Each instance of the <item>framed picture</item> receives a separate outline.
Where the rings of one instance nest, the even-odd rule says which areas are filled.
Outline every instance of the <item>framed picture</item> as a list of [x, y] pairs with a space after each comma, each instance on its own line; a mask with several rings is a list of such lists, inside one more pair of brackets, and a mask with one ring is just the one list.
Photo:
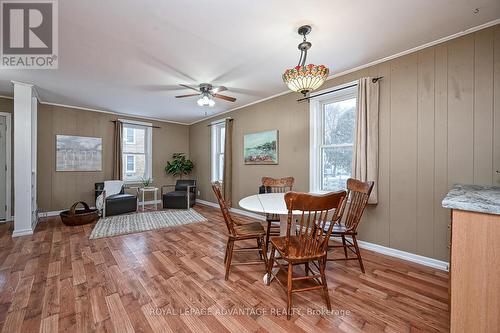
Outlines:
[[102, 171], [102, 138], [76, 136], [60, 135], [56, 135], [56, 171]]
[[254, 133], [244, 135], [244, 160], [245, 164], [253, 165], [268, 164], [278, 164], [278, 130], [271, 130]]

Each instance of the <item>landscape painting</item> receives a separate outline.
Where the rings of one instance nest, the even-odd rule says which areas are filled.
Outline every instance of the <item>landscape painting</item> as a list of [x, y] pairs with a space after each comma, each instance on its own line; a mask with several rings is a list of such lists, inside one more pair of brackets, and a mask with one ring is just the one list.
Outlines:
[[244, 135], [244, 160], [245, 164], [278, 164], [278, 130], [269, 130], [271, 131], [266, 131], [248, 134]]
[[56, 171], [102, 171], [102, 139], [93, 137], [70, 136], [64, 135], [56, 135]]

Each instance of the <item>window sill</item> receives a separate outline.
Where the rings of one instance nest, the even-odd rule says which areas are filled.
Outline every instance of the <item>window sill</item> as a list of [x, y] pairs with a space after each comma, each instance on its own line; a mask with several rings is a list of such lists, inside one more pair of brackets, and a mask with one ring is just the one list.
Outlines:
[[[141, 185], [143, 184], [142, 180], [125, 180], [124, 183], [126, 185]], [[150, 182], [153, 183], [153, 179], [150, 179]]]

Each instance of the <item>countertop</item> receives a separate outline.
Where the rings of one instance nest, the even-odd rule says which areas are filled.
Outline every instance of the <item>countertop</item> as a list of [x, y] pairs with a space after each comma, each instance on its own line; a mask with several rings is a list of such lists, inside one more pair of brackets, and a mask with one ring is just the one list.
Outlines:
[[468, 185], [456, 184], [448, 193], [442, 202], [442, 206], [445, 208], [455, 209], [469, 211], [483, 213], [500, 215], [500, 186], [476, 185]]

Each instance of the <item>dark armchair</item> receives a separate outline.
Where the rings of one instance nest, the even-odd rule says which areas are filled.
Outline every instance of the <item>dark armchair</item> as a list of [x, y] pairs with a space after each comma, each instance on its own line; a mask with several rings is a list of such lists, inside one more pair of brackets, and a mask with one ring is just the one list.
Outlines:
[[[196, 180], [177, 180], [176, 185], [165, 185], [161, 187], [162, 198], [163, 204], [163, 208], [170, 209], [188, 209], [194, 205], [196, 200]], [[164, 189], [169, 187], [174, 187], [174, 191], [164, 193]]]
[[108, 216], [117, 215], [126, 213], [137, 212], [137, 196], [132, 194], [126, 193], [123, 185], [120, 193], [112, 195], [106, 195], [104, 188], [104, 182], [99, 183], [95, 183], [95, 196], [96, 200], [99, 195], [103, 193], [104, 200], [105, 200], [102, 211], [103, 217]]

